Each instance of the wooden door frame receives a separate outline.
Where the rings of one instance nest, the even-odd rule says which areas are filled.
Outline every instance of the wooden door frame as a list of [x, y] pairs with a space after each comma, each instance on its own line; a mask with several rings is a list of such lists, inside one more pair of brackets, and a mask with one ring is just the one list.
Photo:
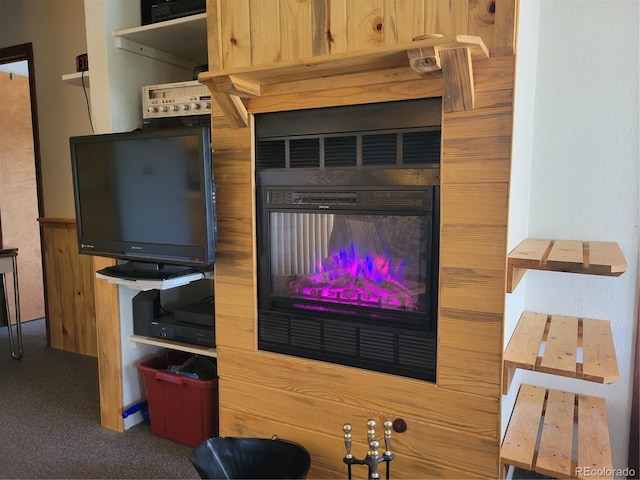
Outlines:
[[[15, 62], [26, 61], [28, 66], [28, 75], [30, 102], [33, 145], [35, 167], [36, 187], [38, 218], [42, 218], [44, 214], [41, 159], [36, 94], [35, 69], [32, 43], [26, 43], [8, 47], [0, 48], [0, 64], [13, 63]], [[42, 280], [43, 290], [45, 300], [44, 305], [47, 336], [47, 344], [50, 345], [48, 322], [48, 305], [46, 300], [47, 296], [45, 279], [46, 277], [45, 268], [45, 264], [43, 256], [44, 248], [41, 229], [39, 229], [41, 252], [41, 260], [43, 276]], [[0, 246], [2, 242], [1, 228], [0, 230]]]

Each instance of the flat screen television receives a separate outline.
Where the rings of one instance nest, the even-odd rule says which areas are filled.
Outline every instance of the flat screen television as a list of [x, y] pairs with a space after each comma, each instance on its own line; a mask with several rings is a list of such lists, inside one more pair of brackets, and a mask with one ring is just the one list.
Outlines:
[[215, 242], [217, 234], [215, 188], [211, 165], [210, 126], [187, 126], [175, 128], [164, 128], [118, 133], [70, 137], [70, 143], [79, 253], [126, 260], [102, 273], [125, 278], [168, 278], [187, 272], [210, 267], [215, 262]]

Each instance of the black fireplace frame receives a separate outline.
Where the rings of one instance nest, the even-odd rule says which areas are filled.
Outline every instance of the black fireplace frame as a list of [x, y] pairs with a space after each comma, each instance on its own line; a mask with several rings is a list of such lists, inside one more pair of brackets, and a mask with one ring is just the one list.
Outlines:
[[[442, 106], [429, 99], [381, 104], [256, 115], [256, 202], [258, 270], [258, 349], [435, 382], [436, 378], [440, 216], [440, 126], [433, 124], [433, 112]], [[429, 219], [430, 241], [428, 310], [417, 322], [415, 313], [378, 310], [379, 318], [358, 307], [350, 308], [339, 304], [326, 315], [326, 304], [316, 310], [296, 308], [293, 300], [272, 295], [270, 289], [270, 273], [268, 217], [271, 210], [306, 212], [348, 212], [355, 208], [362, 214], [419, 215]], [[413, 204], [368, 206], [378, 192], [421, 197]], [[302, 199], [296, 192], [321, 193], [317, 202]], [[347, 145], [344, 153], [335, 154], [336, 146]], [[336, 200], [326, 199], [327, 194], [337, 193]], [[280, 200], [269, 203], [275, 191]], [[359, 318], [350, 310], [359, 310], [363, 317]], [[330, 118], [339, 118], [337, 122], [326, 122]]]

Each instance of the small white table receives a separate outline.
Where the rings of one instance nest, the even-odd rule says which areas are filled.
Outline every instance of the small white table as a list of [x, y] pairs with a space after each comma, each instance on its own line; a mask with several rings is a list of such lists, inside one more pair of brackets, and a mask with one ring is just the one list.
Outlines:
[[[11, 356], [15, 359], [20, 359], [23, 353], [22, 348], [22, 341], [20, 312], [18, 283], [17, 260], [18, 248], [4, 248], [0, 250], [0, 274], [3, 280], [2, 284], [5, 301], [5, 305], [8, 333], [11, 352]], [[6, 273], [12, 273], [14, 286], [14, 303], [16, 319], [15, 325], [16, 327], [16, 337], [14, 342], [13, 329], [11, 324], [9, 304], [7, 296], [6, 281]]]

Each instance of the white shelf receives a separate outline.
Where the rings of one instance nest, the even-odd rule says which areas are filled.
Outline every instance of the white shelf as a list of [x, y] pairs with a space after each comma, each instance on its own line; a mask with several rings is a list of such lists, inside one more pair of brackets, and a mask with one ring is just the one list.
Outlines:
[[130, 335], [129, 340], [135, 343], [139, 343], [162, 347], [211, 357], [217, 358], [217, 352], [215, 348], [195, 345], [164, 339], [134, 335]]
[[67, 74], [62, 76], [62, 80], [66, 83], [76, 86], [82, 86], [84, 80], [84, 85], [86, 88], [90, 88], [89, 73], [90, 72], [86, 71], [84, 72], [76, 72], [71, 74]]
[[116, 47], [188, 69], [208, 63], [207, 46], [207, 34], [206, 13], [199, 14], [147, 25], [117, 31], [113, 33]]
[[166, 290], [186, 285], [190, 283], [204, 279], [213, 279], [213, 272], [208, 271], [189, 274], [164, 280], [135, 280], [113, 277], [96, 272], [96, 278], [106, 280], [111, 283], [125, 286], [133, 290]]

